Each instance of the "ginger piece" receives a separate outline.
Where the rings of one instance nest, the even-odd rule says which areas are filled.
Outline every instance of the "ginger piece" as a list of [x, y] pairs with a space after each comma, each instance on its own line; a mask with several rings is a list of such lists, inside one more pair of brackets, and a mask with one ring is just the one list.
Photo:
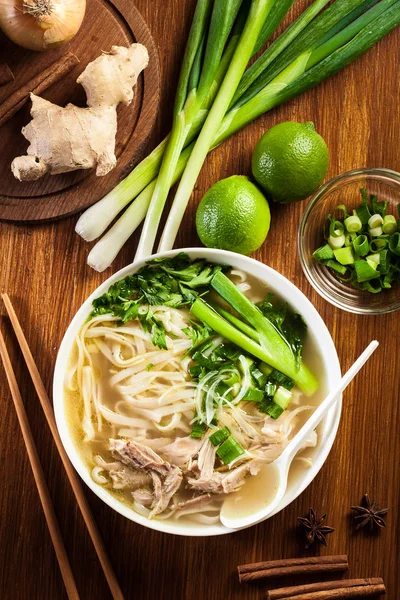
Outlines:
[[142, 44], [133, 44], [128, 47], [112, 46], [110, 54], [104, 54], [88, 64], [77, 80], [85, 89], [88, 107], [82, 108], [69, 104], [65, 107], [58, 106], [38, 96], [31, 94], [32, 105], [31, 112], [32, 120], [21, 131], [30, 144], [25, 156], [16, 157], [12, 162], [11, 169], [15, 177], [21, 181], [29, 181], [36, 180], [46, 173], [57, 174], [82, 169], [96, 168], [96, 175], [104, 176], [116, 166], [115, 148], [115, 139], [117, 128], [117, 116], [116, 109], [119, 103], [129, 104], [133, 97], [133, 88], [140, 73], [148, 64], [148, 52]]

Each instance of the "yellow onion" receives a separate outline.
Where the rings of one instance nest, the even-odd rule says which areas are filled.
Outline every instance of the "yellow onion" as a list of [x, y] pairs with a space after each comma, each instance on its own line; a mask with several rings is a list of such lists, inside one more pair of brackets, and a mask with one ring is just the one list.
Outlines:
[[68, 41], [76, 34], [80, 27], [85, 13], [86, 5], [86, 0], [0, 0], [0, 29], [15, 43], [25, 48], [39, 51], [54, 48]]

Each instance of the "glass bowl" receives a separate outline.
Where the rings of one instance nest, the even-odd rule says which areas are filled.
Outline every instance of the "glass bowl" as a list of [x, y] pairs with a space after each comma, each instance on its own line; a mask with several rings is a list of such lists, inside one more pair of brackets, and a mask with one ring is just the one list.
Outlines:
[[350, 284], [341, 281], [334, 275], [330, 269], [318, 263], [312, 256], [313, 252], [324, 244], [323, 229], [326, 217], [333, 212], [336, 206], [344, 204], [349, 212], [361, 203], [360, 188], [366, 187], [368, 194], [376, 194], [379, 200], [388, 200], [387, 214], [392, 214], [397, 218], [397, 206], [400, 202], [400, 173], [382, 168], [372, 168], [370, 169], [360, 169], [347, 172], [330, 180], [320, 188], [312, 198], [306, 208], [299, 227], [298, 246], [300, 261], [304, 272], [308, 280], [317, 292], [326, 300], [338, 308], [357, 314], [383, 314], [400, 309], [400, 286], [395, 284], [391, 289], [384, 290], [375, 294], [367, 291], [354, 289]]

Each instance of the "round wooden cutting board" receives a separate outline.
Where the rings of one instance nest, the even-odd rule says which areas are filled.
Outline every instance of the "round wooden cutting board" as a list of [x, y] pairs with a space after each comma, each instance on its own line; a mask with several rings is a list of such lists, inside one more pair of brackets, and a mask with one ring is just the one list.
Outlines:
[[79, 106], [86, 106], [85, 92], [75, 81], [87, 64], [113, 45], [128, 45], [134, 42], [139, 42], [146, 46], [149, 53], [149, 64], [138, 79], [132, 103], [128, 106], [120, 105], [118, 109], [118, 127], [116, 145], [117, 166], [105, 177], [97, 177], [93, 171], [79, 171], [58, 175], [47, 175], [34, 182], [18, 182], [9, 170], [13, 158], [26, 153], [28, 143], [21, 133], [21, 128], [29, 122], [31, 102], [27, 102], [25, 106], [0, 128], [0, 220], [34, 222], [58, 219], [88, 207], [106, 194], [126, 175], [142, 156], [146, 142], [153, 128], [158, 110], [160, 90], [160, 74], [157, 48], [146, 24], [131, 0], [87, 0], [86, 14], [81, 29], [71, 42], [55, 50], [44, 52], [29, 51], [17, 46], [0, 34], [0, 54], [7, 62], [15, 76], [15, 81], [0, 88], [0, 104], [26, 82], [58, 59], [67, 51], [72, 51], [81, 61], [71, 72], [49, 88], [42, 96], [52, 102], [63, 106], [70, 102]]

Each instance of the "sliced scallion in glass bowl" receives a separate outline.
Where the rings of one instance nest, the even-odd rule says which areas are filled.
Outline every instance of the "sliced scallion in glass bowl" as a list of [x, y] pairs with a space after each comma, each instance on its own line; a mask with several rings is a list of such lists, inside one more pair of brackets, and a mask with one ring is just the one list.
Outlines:
[[300, 260], [306, 277], [319, 294], [334, 305], [350, 312], [361, 314], [380, 314], [400, 309], [400, 228], [398, 206], [400, 202], [400, 174], [386, 169], [360, 169], [345, 173], [329, 181], [320, 188], [308, 204], [300, 223], [298, 244]]

